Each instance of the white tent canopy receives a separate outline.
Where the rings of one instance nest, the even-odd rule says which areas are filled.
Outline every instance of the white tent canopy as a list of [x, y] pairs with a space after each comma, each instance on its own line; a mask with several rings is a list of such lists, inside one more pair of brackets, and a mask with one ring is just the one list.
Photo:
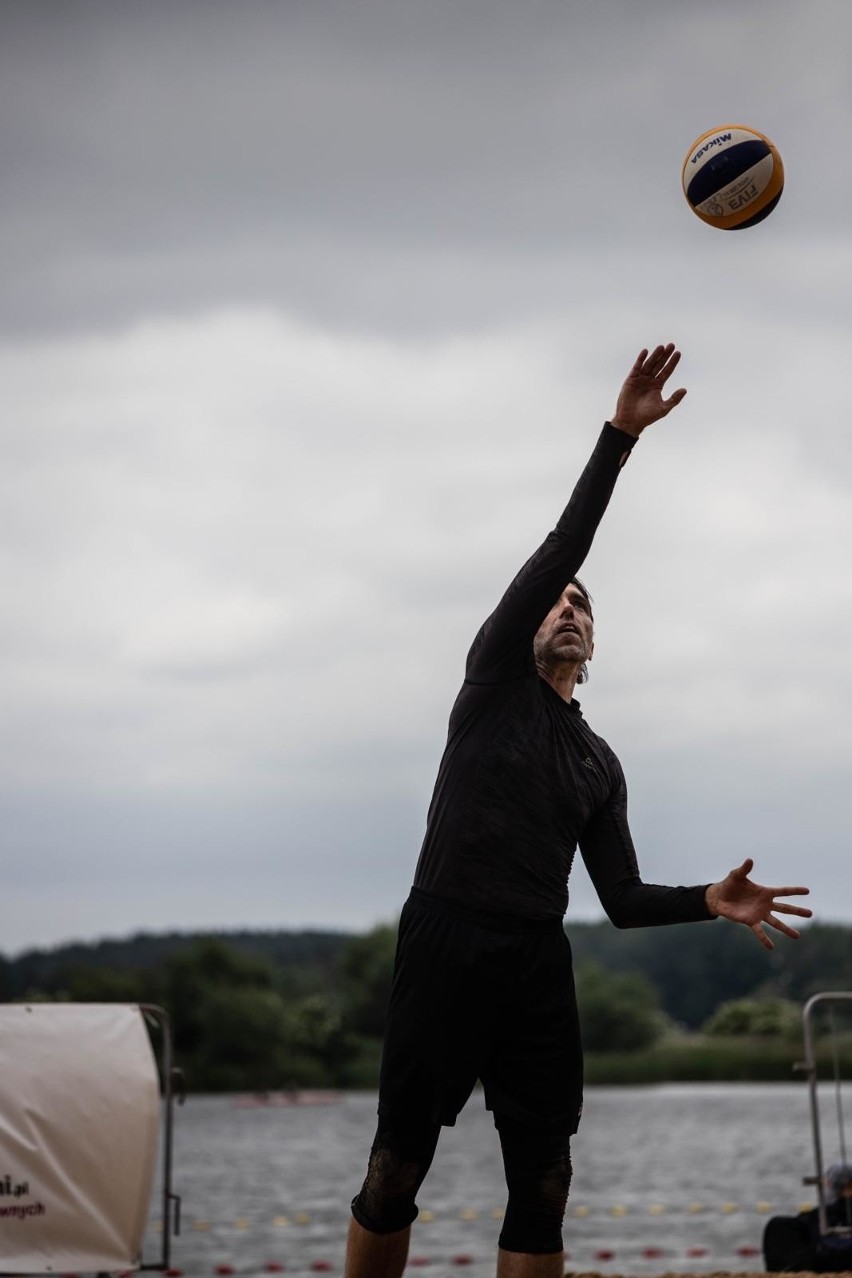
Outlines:
[[159, 1131], [160, 1101], [157, 1067], [140, 1006], [111, 1004], [13, 1004], [0, 1006], [0, 1272], [22, 1274], [114, 1271], [138, 1267], [151, 1198]]

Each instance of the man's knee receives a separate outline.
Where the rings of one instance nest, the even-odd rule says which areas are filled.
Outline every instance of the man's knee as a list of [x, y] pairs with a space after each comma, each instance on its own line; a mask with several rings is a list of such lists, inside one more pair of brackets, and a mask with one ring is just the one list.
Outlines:
[[532, 1254], [549, 1254], [563, 1250], [562, 1228], [571, 1180], [570, 1137], [566, 1134], [528, 1129], [519, 1124], [500, 1122], [498, 1126], [502, 1146], [508, 1192], [508, 1201], [499, 1243], [503, 1250]]
[[408, 1227], [417, 1216], [416, 1195], [431, 1165], [440, 1131], [440, 1125], [401, 1123], [381, 1118], [370, 1155], [367, 1174], [360, 1192], [352, 1202], [352, 1213], [358, 1223], [371, 1232], [382, 1234], [395, 1232]]

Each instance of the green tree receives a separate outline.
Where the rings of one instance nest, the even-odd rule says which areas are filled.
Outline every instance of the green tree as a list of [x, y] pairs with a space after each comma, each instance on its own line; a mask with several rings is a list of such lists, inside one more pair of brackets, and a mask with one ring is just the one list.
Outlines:
[[147, 1001], [144, 991], [145, 985], [144, 974], [128, 969], [99, 968], [88, 965], [78, 965], [68, 970], [64, 976], [62, 993], [71, 1002], [108, 1002], [131, 1003]]
[[583, 1042], [586, 1049], [592, 1052], [629, 1052], [649, 1047], [659, 1039], [665, 1026], [665, 1018], [660, 1011], [658, 996], [652, 984], [639, 973], [608, 972], [596, 963], [587, 960], [578, 965], [575, 975]]
[[810, 924], [803, 928], [800, 939], [789, 948], [789, 957], [775, 983], [777, 993], [803, 1002], [813, 994], [827, 990], [847, 990], [852, 988], [852, 929], [834, 924]]
[[370, 1038], [381, 1038], [384, 1033], [387, 1007], [391, 986], [397, 934], [397, 924], [376, 926], [368, 934], [350, 940], [342, 955], [340, 968], [346, 1024], [351, 1032]]
[[184, 1067], [189, 1087], [194, 1090], [241, 1090], [266, 1091], [284, 1088], [336, 1086], [356, 1049], [344, 1031], [338, 996], [329, 991], [294, 996], [282, 972], [264, 958], [236, 951], [218, 939], [206, 939], [190, 949], [167, 959], [162, 976], [163, 1002], [172, 1017], [177, 1061]]
[[191, 1057], [202, 1047], [210, 1030], [211, 1023], [205, 1011], [207, 992], [212, 989], [249, 990], [271, 990], [274, 984], [274, 969], [266, 960], [240, 954], [218, 939], [206, 938], [167, 959], [157, 982], [159, 997], [151, 1000], [164, 1002], [172, 1021], [176, 1053]]
[[257, 987], [209, 986], [202, 991], [196, 1019], [200, 1030], [198, 1051], [186, 1070], [188, 1079], [193, 1087], [214, 1090], [268, 1090], [291, 1084], [287, 1076], [288, 1047], [292, 1045], [295, 1037], [290, 1017], [283, 1001], [275, 991]]
[[321, 1066], [329, 1083], [336, 1082], [354, 1052], [354, 1045], [350, 1035], [346, 1032], [339, 999], [323, 994], [314, 994], [305, 997], [295, 1003], [292, 1008], [293, 1043], [301, 1055], [306, 1055]]
[[703, 1031], [710, 1036], [753, 1036], [769, 1038], [800, 1038], [802, 1031], [802, 1018], [800, 1006], [791, 1000], [775, 997], [753, 998], [732, 1000], [722, 1004], [704, 1025]]
[[690, 1029], [697, 1029], [722, 1001], [749, 995], [755, 988], [773, 977], [774, 964], [785, 962], [787, 947], [780, 945], [770, 956], [746, 929], [721, 921], [714, 923], [682, 924], [665, 927], [616, 930], [608, 924], [590, 924], [568, 929], [577, 964], [589, 958], [610, 970], [643, 974], [657, 989], [663, 1011], [676, 1022]]

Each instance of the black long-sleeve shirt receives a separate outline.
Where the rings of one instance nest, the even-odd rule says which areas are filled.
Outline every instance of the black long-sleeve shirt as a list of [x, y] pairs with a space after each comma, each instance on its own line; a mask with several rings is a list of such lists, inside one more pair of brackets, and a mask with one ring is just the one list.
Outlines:
[[567, 584], [579, 572], [634, 440], [607, 423], [558, 523], [514, 579], [494, 612], [482, 626], [469, 652], [464, 683], [451, 712], [448, 737], [428, 815], [426, 831], [413, 886], [448, 901], [506, 917], [529, 919], [563, 918], [568, 904], [568, 879], [577, 845], [608, 917], [619, 927], [695, 921], [711, 917], [705, 905], [705, 886], [673, 887], [642, 883], [628, 825], [626, 786], [621, 766], [611, 748], [587, 726], [576, 700], [568, 703], [538, 674], [533, 655], [533, 637]]

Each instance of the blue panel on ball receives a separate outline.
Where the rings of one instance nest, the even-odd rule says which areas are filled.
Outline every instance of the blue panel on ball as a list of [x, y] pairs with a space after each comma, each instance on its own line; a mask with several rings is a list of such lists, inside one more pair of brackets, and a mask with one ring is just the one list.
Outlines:
[[712, 153], [689, 182], [686, 193], [688, 201], [695, 207], [735, 180], [754, 165], [771, 153], [768, 146], [763, 140], [755, 139], [741, 142], [729, 147], [723, 151]]

